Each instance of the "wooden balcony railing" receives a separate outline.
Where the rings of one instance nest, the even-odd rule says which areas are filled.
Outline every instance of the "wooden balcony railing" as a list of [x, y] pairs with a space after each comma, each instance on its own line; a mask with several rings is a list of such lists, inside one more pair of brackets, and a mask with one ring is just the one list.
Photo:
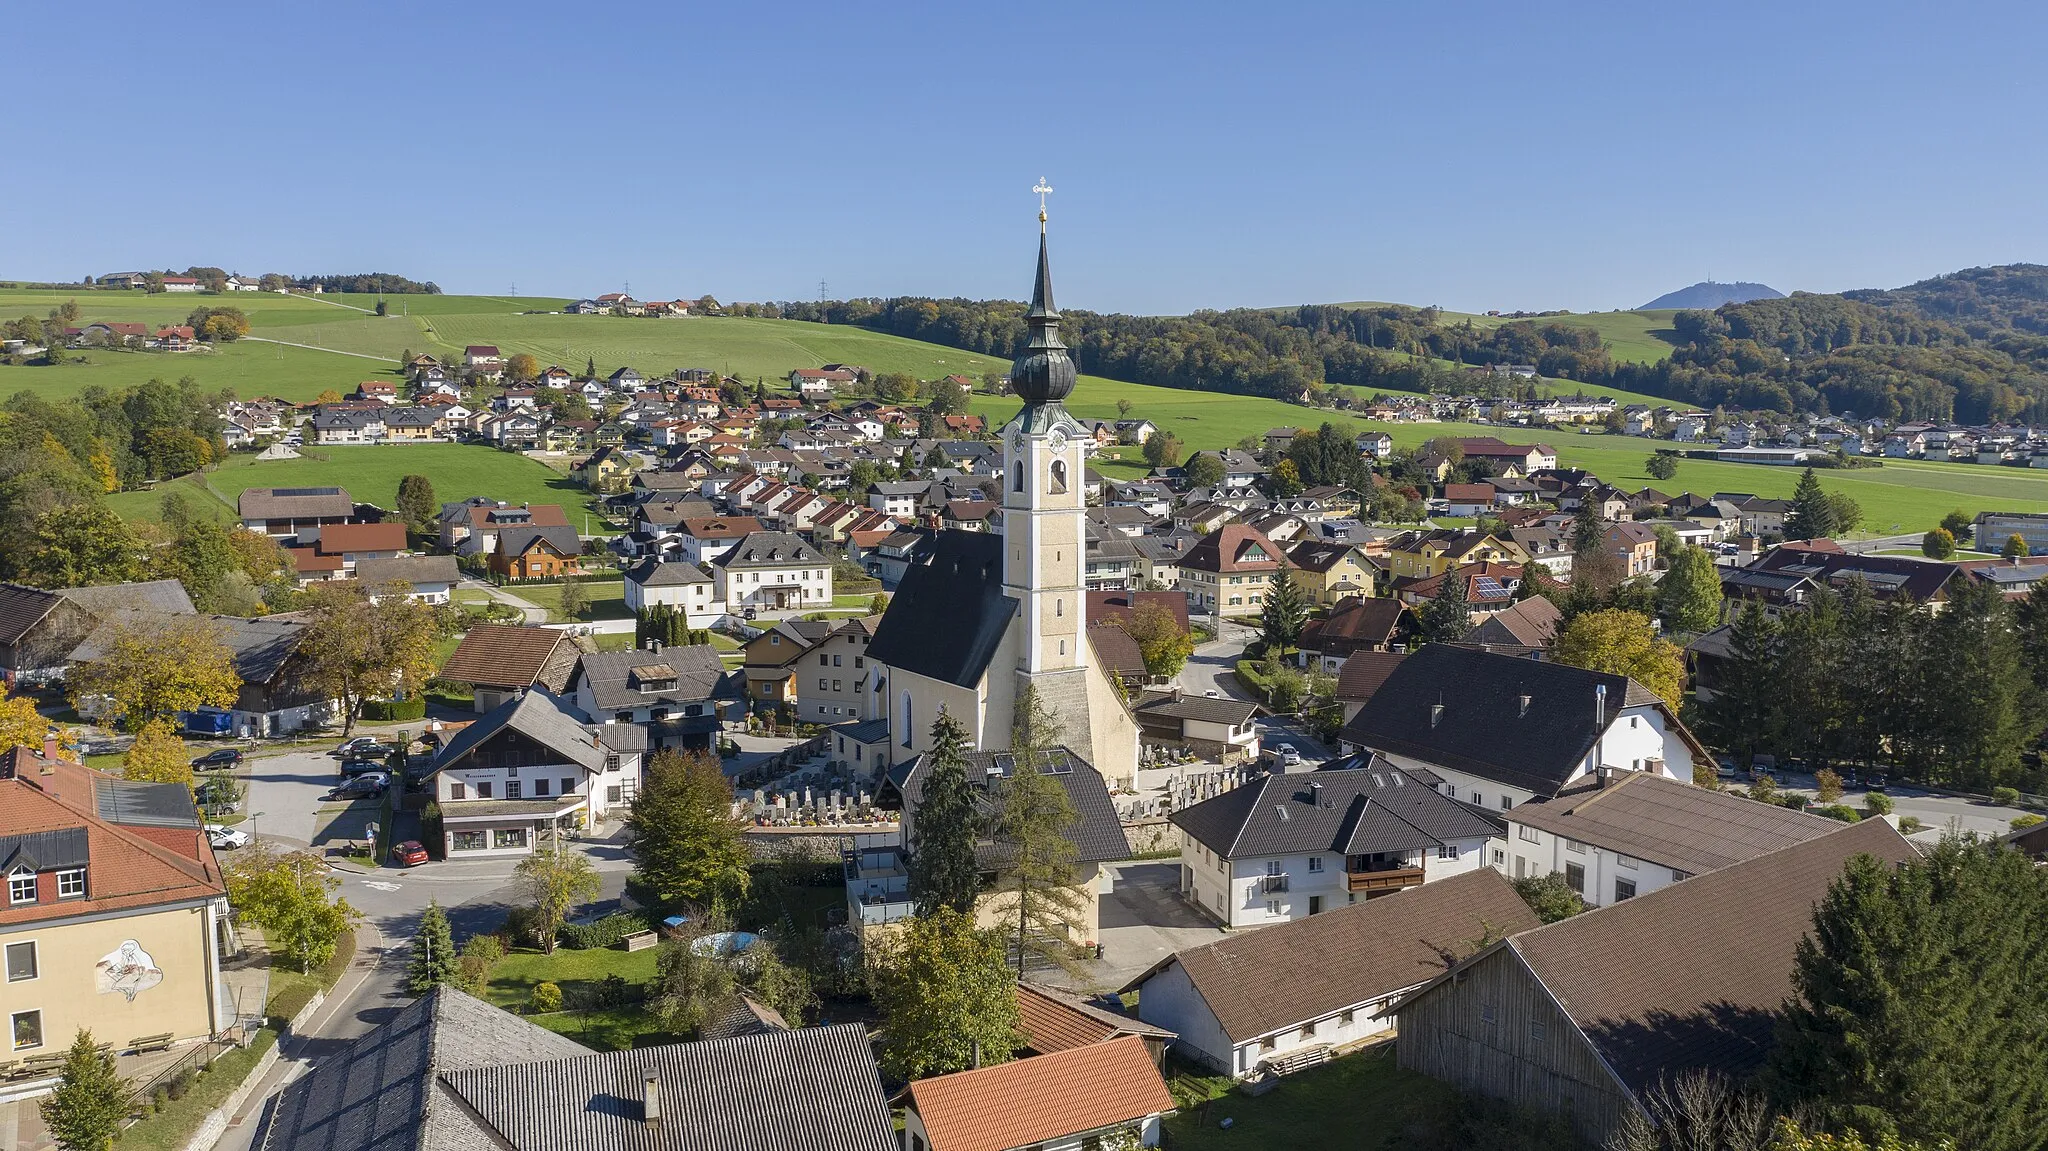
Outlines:
[[1348, 891], [1353, 892], [1392, 891], [1420, 885], [1425, 877], [1420, 866], [1372, 871], [1347, 871]]

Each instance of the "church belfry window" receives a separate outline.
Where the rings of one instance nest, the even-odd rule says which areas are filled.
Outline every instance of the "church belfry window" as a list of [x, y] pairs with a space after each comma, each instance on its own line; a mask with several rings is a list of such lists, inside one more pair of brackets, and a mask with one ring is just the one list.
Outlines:
[[911, 693], [907, 689], [901, 693], [902, 734], [901, 742], [904, 747], [911, 747], [914, 737], [913, 710]]
[[1064, 460], [1055, 460], [1050, 464], [1048, 485], [1050, 494], [1066, 494], [1068, 490], [1068, 481], [1067, 466]]
[[1020, 493], [1024, 491], [1024, 468], [1022, 462], [1012, 463], [1012, 490]]

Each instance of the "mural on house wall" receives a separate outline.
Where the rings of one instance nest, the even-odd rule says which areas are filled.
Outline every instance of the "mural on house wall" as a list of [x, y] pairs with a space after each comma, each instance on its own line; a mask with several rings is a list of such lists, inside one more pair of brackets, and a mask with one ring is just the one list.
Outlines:
[[163, 981], [163, 973], [148, 952], [142, 949], [137, 941], [130, 939], [122, 942], [116, 949], [100, 959], [96, 965], [97, 990], [103, 994], [120, 992], [131, 1002], [138, 993], [156, 986]]

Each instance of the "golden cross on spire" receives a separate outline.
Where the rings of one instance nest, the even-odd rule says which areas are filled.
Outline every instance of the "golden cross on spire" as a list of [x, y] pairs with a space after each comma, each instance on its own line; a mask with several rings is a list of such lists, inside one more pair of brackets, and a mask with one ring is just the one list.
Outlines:
[[1047, 183], [1045, 176], [1041, 176], [1040, 180], [1031, 190], [1040, 196], [1039, 220], [1043, 231], [1047, 218], [1045, 197], [1055, 190]]

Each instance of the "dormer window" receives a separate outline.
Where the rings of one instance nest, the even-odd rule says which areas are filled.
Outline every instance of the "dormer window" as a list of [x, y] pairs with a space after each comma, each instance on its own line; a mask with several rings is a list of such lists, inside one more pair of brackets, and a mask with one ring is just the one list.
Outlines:
[[86, 895], [86, 872], [83, 868], [59, 870], [56, 876], [57, 893], [60, 899], [81, 898]]
[[35, 872], [25, 869], [19, 869], [9, 875], [9, 904], [23, 904], [37, 902], [37, 878]]

